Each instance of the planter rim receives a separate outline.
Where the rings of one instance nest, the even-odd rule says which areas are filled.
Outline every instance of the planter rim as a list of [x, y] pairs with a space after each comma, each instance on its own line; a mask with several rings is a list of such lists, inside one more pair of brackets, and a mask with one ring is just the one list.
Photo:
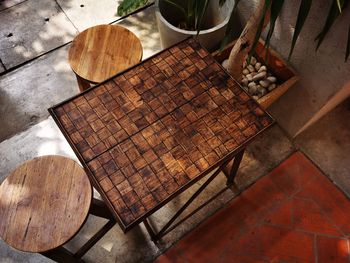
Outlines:
[[[195, 30], [187, 30], [181, 29], [173, 25], [167, 21], [161, 13], [159, 7], [159, 0], [156, 0], [155, 3], [155, 10], [156, 14], [159, 13], [159, 17], [162, 22], [168, 27], [175, 31], [185, 34], [190, 35], [197, 35], [197, 31]], [[222, 22], [217, 25], [210, 28], [209, 29], [201, 30], [199, 32], [200, 35], [210, 33], [215, 31], [227, 25], [228, 22], [230, 17], [228, 14], [227, 16]]]

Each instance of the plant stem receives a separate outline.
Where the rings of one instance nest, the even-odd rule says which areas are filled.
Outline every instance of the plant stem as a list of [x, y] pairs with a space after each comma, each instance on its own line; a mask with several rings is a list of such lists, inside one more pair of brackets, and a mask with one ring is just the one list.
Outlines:
[[[230, 54], [228, 62], [228, 71], [235, 79], [239, 81], [241, 77], [242, 71], [242, 67], [243, 63], [253, 44], [255, 36], [257, 32], [259, 25], [264, 13], [265, 0], [260, 0], [257, 8], [254, 12], [250, 17], [246, 25], [236, 43], [233, 47]], [[266, 17], [265, 15], [264, 27], [267, 25], [270, 19], [270, 11], [268, 11]]]

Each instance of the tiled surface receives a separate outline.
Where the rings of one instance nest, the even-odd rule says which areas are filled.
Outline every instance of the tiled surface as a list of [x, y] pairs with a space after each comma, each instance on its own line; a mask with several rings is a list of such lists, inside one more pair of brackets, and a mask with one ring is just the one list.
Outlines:
[[169, 201], [171, 195], [180, 192], [182, 187], [194, 180], [246, 143], [272, 123], [271, 117], [262, 110], [215, 61], [210, 54], [201, 47], [198, 42], [191, 39], [166, 50], [110, 81], [52, 109], [64, 130], [89, 168], [108, 198], [122, 222], [122, 227], [129, 228], [142, 217], [163, 202]]
[[54, 0], [29, 0], [18, 5], [0, 12], [0, 21], [12, 21], [6, 24], [1, 23], [0, 30], [0, 47], [0, 57], [6, 68], [8, 69], [64, 44], [73, 39], [77, 32], [75, 28]]
[[218, 212], [157, 259], [157, 263], [174, 262], [306, 262], [349, 262], [349, 243], [348, 236], [350, 232], [350, 202], [340, 190], [335, 186], [302, 154], [296, 152], [268, 175], [259, 180], [255, 184], [232, 201], [230, 205]]

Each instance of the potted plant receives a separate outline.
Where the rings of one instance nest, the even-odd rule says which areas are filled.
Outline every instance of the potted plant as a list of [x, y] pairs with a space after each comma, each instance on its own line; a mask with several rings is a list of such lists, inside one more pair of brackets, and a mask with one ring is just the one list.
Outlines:
[[[299, 79], [293, 70], [286, 65], [288, 64], [284, 61], [273, 51], [269, 47], [270, 40], [274, 31], [276, 21], [281, 12], [282, 8], [284, 4], [284, 0], [259, 0], [255, 11], [248, 20], [244, 29], [239, 37], [231, 47], [227, 53], [228, 60], [226, 64], [226, 68], [233, 77], [238, 80], [242, 79], [243, 64], [247, 61], [249, 65], [250, 59], [254, 54], [262, 61], [267, 59], [271, 54], [275, 54], [271, 60], [277, 63], [270, 63], [271, 70], [276, 72], [289, 71], [288, 78], [279, 77], [279, 88], [267, 97], [274, 99], [266, 101], [266, 98], [261, 100], [265, 101], [263, 106], [267, 107], [269, 105], [280, 96], [293, 84]], [[316, 49], [320, 46], [336, 19], [340, 16], [348, 5], [349, 0], [330, 0], [332, 4], [322, 30], [316, 37], [317, 45]], [[296, 18], [295, 27], [289, 57], [290, 58], [299, 35], [307, 18], [312, 4], [312, 0], [300, 0], [300, 7]], [[234, 3], [227, 26], [225, 36], [222, 42], [222, 46], [227, 45], [233, 39], [236, 23], [235, 15], [237, 7], [241, 0], [232, 1], [234, 0], [219, 0], [221, 4], [227, 2]], [[210, 0], [199, 0], [197, 4], [201, 2], [201, 9], [199, 19], [204, 13]], [[348, 58], [350, 53], [350, 28], [348, 33], [347, 39], [347, 47], [345, 53], [345, 62]], [[264, 29], [269, 23], [269, 29], [264, 44], [261, 44], [260, 37]], [[124, 0], [124, 2], [132, 2], [145, 1], [147, 0]], [[275, 65], [284, 65], [279, 69], [273, 68]], [[166, 8], [173, 11], [172, 4]], [[188, 0], [187, 3], [197, 2], [195, 0]], [[174, 2], [171, 0], [158, 0], [166, 2]], [[281, 85], [286, 83], [287, 81], [288, 85]], [[200, 28], [196, 28], [197, 32]]]
[[[281, 12], [285, 0], [260, 0], [256, 10], [253, 15], [249, 18], [239, 38], [235, 41], [234, 45], [225, 50], [228, 60], [226, 63], [226, 68], [235, 79], [242, 82], [246, 76], [242, 65], [250, 63], [253, 54], [263, 63], [265, 60], [269, 69], [277, 78], [277, 88], [274, 88], [271, 92], [262, 97], [255, 97], [262, 106], [266, 108], [276, 100], [292, 86], [297, 82], [299, 78], [293, 69], [288, 66], [287, 64], [276, 52], [269, 48], [270, 40], [274, 31], [276, 21]], [[316, 37], [317, 44], [316, 49], [320, 46], [335, 20], [341, 15], [343, 11], [348, 5], [348, 0], [343, 1], [339, 0], [333, 0], [322, 30]], [[290, 58], [299, 35], [308, 16], [312, 4], [312, 0], [301, 0], [298, 14], [296, 18], [295, 27], [288, 59]], [[240, 1], [237, 0], [231, 16], [223, 43], [224, 46], [231, 37], [230, 34], [236, 7]], [[347, 47], [345, 53], [345, 61], [347, 61], [350, 51], [350, 28], [347, 39]], [[260, 36], [267, 24], [269, 24], [269, 28], [264, 43], [260, 40]]]
[[[213, 50], [219, 46], [220, 42], [224, 37], [227, 23], [228, 23], [233, 6], [234, 1], [210, 0], [156, 0], [156, 16], [158, 27], [160, 34], [161, 44], [162, 48], [166, 48], [190, 36], [198, 36], [200, 43], [209, 50]], [[135, 10], [135, 9], [147, 4], [147, 0], [124, 0], [118, 7], [118, 15], [124, 15]]]

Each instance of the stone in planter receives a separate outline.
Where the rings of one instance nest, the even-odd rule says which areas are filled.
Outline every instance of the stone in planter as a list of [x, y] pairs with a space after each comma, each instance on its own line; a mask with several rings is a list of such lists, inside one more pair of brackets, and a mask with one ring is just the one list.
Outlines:
[[[255, 76], [262, 72], [269, 72], [273, 75], [272, 79], [270, 75], [268, 80], [269, 84], [266, 89], [267, 90], [259, 93], [265, 95], [254, 95], [253, 96], [263, 108], [267, 108], [282, 95], [299, 80], [299, 76], [297, 74], [280, 56], [277, 52], [270, 48], [268, 52], [268, 69], [263, 63], [265, 56], [264, 40], [260, 40], [255, 51], [255, 57], [257, 60], [254, 65], [256, 72], [245, 75], [245, 79], [243, 85], [252, 81]], [[234, 44], [234, 42], [229, 45], [221, 52], [217, 51], [213, 53], [214, 58], [221, 63], [226, 59], [227, 59]], [[248, 88], [243, 88], [247, 91], [249, 92]], [[256, 74], [253, 77], [252, 74]], [[238, 82], [242, 82], [239, 79]], [[258, 81], [260, 85], [262, 84]], [[256, 80], [253, 81], [257, 82]]]

